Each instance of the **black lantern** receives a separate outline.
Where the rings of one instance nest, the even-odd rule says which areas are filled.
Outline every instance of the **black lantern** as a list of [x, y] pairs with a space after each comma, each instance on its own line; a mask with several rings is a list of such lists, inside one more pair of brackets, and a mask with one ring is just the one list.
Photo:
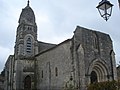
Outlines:
[[111, 15], [112, 11], [112, 9], [113, 3], [112, 5], [109, 1], [105, 0], [102, 0], [96, 8], [98, 8], [98, 10], [101, 16], [102, 17], [107, 21]]

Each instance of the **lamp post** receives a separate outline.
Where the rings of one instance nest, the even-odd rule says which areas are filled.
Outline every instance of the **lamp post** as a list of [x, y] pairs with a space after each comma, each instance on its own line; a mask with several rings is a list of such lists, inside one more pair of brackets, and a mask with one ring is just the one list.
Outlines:
[[112, 5], [109, 1], [105, 0], [101, 0], [103, 1], [99, 2], [99, 5], [95, 8], [97, 8], [101, 16], [102, 17], [107, 21], [111, 15], [112, 14], [112, 10], [113, 4]]

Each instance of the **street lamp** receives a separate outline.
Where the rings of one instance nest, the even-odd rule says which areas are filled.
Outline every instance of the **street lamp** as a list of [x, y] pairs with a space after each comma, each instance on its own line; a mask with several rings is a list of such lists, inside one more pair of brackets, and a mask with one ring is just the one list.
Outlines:
[[113, 3], [112, 5], [109, 1], [105, 0], [102, 0], [96, 8], [97, 8], [101, 16], [102, 17], [107, 21], [111, 15], [112, 11], [112, 9]]

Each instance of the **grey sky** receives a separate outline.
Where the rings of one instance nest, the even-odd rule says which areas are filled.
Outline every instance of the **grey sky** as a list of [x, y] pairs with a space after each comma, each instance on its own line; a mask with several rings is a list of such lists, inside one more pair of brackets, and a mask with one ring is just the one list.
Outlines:
[[[119, 41], [120, 35], [119, 37], [120, 32], [119, 28], [120, 20], [119, 15], [120, 17], [120, 13], [117, 0], [113, 0], [109, 1], [113, 4], [114, 4], [112, 16], [110, 18], [107, 22], [101, 18], [96, 8], [96, 7], [100, 1], [101, 0], [30, 0], [30, 5], [34, 11], [38, 28], [38, 40], [41, 41], [52, 43], [59, 43], [67, 39], [72, 37], [74, 31], [77, 25], [87, 28], [99, 31], [104, 32], [110, 35], [113, 41], [114, 46], [114, 50], [116, 54], [116, 59], [118, 64], [120, 57], [120, 39]], [[0, 0], [0, 39], [1, 37], [0, 44], [0, 71], [3, 69], [5, 62], [10, 54], [13, 54], [16, 35], [16, 29], [18, 25], [18, 21], [20, 14], [22, 10], [27, 4], [27, 0]]]

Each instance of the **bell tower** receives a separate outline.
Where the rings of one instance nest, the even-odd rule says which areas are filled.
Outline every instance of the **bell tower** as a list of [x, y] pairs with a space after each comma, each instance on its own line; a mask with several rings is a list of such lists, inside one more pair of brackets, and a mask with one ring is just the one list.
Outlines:
[[18, 23], [19, 23], [17, 29], [16, 39], [15, 48], [15, 56], [16, 60], [18, 58], [23, 58], [21, 57], [26, 58], [33, 57], [34, 55], [38, 53], [37, 42], [37, 27], [35, 19], [35, 16], [33, 11], [29, 4], [29, 0], [28, 1], [27, 6], [24, 8], [23, 8], [21, 13], [20, 16]]
[[14, 53], [15, 56], [14, 61], [14, 75], [13, 73], [14, 77], [14, 90], [34, 90], [32, 89], [36, 90], [34, 88], [34, 83], [35, 83], [34, 79], [35, 67], [35, 61], [34, 56], [38, 53], [38, 49], [37, 32], [37, 27], [35, 19], [35, 16], [33, 11], [29, 4], [29, 0], [28, 1], [27, 6], [24, 8], [23, 8], [19, 18], [17, 30], [16, 35], [16, 40], [14, 50], [15, 50]]

